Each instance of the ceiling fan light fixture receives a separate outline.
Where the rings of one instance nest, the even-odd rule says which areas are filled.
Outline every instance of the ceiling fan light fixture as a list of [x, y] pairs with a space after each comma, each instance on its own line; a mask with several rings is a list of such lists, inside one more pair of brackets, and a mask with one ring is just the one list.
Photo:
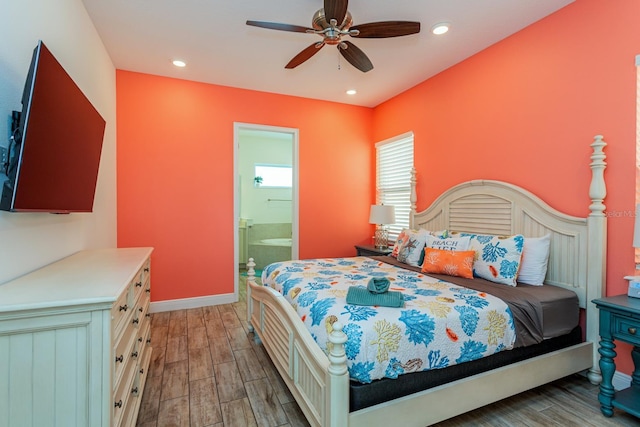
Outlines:
[[349, 95], [354, 95], [358, 92], [354, 89], [350, 89], [346, 91], [346, 94]]
[[185, 62], [181, 60], [173, 60], [172, 63], [174, 66], [179, 67], [181, 68], [186, 66], [186, 62]]
[[446, 22], [442, 22], [435, 24], [431, 29], [432, 33], [436, 35], [440, 35], [444, 34], [448, 32], [450, 27], [450, 23]]

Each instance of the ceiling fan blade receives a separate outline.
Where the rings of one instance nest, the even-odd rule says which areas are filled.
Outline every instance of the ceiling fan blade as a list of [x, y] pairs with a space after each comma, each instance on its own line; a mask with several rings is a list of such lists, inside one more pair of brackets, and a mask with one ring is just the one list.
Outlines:
[[287, 69], [291, 69], [296, 67], [309, 59], [314, 55], [324, 46], [324, 42], [318, 42], [309, 46], [296, 55], [285, 67]]
[[348, 41], [341, 42], [348, 46], [346, 49], [343, 48], [338, 45], [338, 50], [346, 60], [359, 70], [363, 72], [367, 72], [373, 69], [373, 65], [365, 53], [352, 43]]
[[381, 38], [396, 37], [419, 33], [420, 31], [420, 22], [404, 21], [384, 21], [352, 26], [350, 30], [358, 30], [359, 34], [352, 37], [365, 38]]
[[347, 11], [348, 4], [348, 0], [324, 0], [324, 10], [326, 21], [330, 23], [331, 19], [336, 19], [337, 25], [341, 25], [346, 15]]
[[270, 29], [283, 31], [296, 32], [306, 33], [308, 30], [313, 31], [313, 29], [306, 27], [294, 25], [278, 23], [259, 21], [247, 20], [246, 23], [248, 25], [253, 26]]

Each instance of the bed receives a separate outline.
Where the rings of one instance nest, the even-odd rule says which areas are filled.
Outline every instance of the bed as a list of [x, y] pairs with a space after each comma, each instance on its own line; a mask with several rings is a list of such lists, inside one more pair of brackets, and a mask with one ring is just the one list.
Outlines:
[[[435, 423], [577, 372], [588, 371], [587, 376], [592, 383], [599, 384], [601, 377], [598, 368], [597, 339], [598, 311], [590, 301], [604, 295], [606, 246], [605, 186], [604, 171], [606, 167], [603, 136], [597, 135], [592, 143], [591, 164], [592, 178], [589, 190], [589, 215], [584, 218], [567, 215], [556, 210], [526, 190], [508, 183], [488, 180], [475, 180], [456, 185], [442, 194], [424, 211], [416, 213], [415, 171], [412, 171], [412, 182], [410, 223], [412, 229], [445, 230], [496, 235], [550, 236], [549, 264], [544, 284], [574, 292], [584, 314], [584, 341], [579, 330], [565, 335], [573, 338], [554, 349], [527, 354], [526, 350], [514, 361], [498, 362], [497, 367], [466, 370], [467, 365], [484, 360], [458, 364], [464, 368], [453, 376], [446, 375], [427, 388], [420, 387], [410, 393], [391, 394], [395, 380], [387, 379], [372, 381], [379, 389], [369, 388], [360, 394], [349, 377], [345, 347], [349, 350], [343, 322], [335, 321], [327, 332], [327, 352], [322, 350], [293, 307], [277, 290], [256, 283], [252, 258], [248, 263], [247, 298], [248, 320], [311, 425], [341, 427], [394, 425], [399, 418], [405, 426], [423, 426]], [[367, 402], [354, 403], [354, 396], [384, 395], [388, 397]], [[402, 375], [398, 379], [432, 375], [427, 371]], [[522, 350], [518, 348], [500, 352], [492, 357]], [[543, 342], [551, 342], [558, 337]]]

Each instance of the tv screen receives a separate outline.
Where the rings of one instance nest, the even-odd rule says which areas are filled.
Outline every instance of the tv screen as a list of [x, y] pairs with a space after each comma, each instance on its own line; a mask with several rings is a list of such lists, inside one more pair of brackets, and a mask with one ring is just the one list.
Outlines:
[[40, 40], [34, 51], [24, 90], [22, 102], [23, 106], [13, 143], [9, 150], [9, 160], [5, 171], [7, 176], [2, 188], [0, 209], [15, 212], [48, 212], [55, 213], [92, 212], [105, 127], [105, 121], [87, 98], [44, 44]]

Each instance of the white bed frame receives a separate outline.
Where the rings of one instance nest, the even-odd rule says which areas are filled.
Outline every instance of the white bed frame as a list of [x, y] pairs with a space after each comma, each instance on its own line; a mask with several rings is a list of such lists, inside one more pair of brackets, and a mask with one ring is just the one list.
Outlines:
[[603, 136], [597, 135], [592, 145], [589, 217], [583, 218], [570, 216], [557, 211], [526, 190], [503, 182], [484, 180], [474, 180], [454, 186], [439, 197], [424, 212], [416, 213], [415, 171], [412, 171], [411, 227], [496, 234], [521, 234], [531, 237], [552, 234], [549, 266], [546, 283], [571, 289], [579, 295], [580, 306], [586, 310], [586, 342], [536, 357], [353, 412], [349, 412], [349, 383], [344, 345], [347, 339], [339, 322], [335, 323], [330, 339], [334, 346], [328, 357], [317, 345], [290, 304], [276, 290], [256, 284], [253, 259], [248, 261], [249, 273], [247, 291], [248, 318], [251, 327], [260, 339], [282, 377], [311, 425], [326, 427], [367, 427], [396, 425], [424, 427], [580, 371], [589, 370], [587, 375], [590, 381], [597, 384], [601, 379], [598, 367], [598, 311], [590, 300], [603, 296], [605, 283], [606, 233], [604, 170], [606, 166]]

